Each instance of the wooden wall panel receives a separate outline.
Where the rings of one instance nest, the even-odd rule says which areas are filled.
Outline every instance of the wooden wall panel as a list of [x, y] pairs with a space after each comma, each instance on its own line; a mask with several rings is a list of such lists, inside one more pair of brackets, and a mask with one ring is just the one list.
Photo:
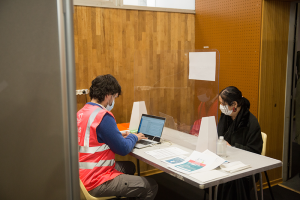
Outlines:
[[[134, 85], [141, 86], [149, 85], [148, 83], [155, 83], [158, 77], [163, 77], [173, 71], [175, 67], [187, 67], [187, 63], [181, 64], [184, 59], [182, 54], [177, 60], [179, 54], [177, 50], [193, 50], [195, 46], [195, 18], [194, 14], [169, 13], [165, 12], [145, 11], [114, 9], [77, 6], [74, 7], [74, 28], [75, 50], [76, 76], [76, 89], [83, 89], [89, 88], [93, 79], [98, 75], [109, 73], [116, 77], [122, 88], [123, 95], [116, 99], [115, 106], [112, 111], [116, 119], [117, 123], [125, 123], [130, 121], [131, 111], [134, 100]], [[188, 112], [184, 111], [187, 101], [183, 91], [172, 95], [169, 90], [165, 89], [159, 91], [159, 98], [160, 102], [167, 102], [176, 101], [181, 102], [182, 109], [165, 110], [175, 116], [180, 116], [180, 112]], [[184, 87], [188, 85], [187, 74], [183, 76], [172, 76], [172, 78], [165, 80], [170, 81], [170, 86], [174, 86], [179, 83], [184, 83], [179, 87]], [[77, 106], [78, 110], [83, 107], [86, 101], [85, 96], [77, 96]], [[137, 74], [134, 71], [138, 53], [142, 54], [139, 60], [142, 64], [140, 68], [137, 68], [141, 71]], [[160, 73], [153, 75], [147, 73], [154, 68], [160, 69]], [[149, 170], [154, 168], [147, 165], [141, 164], [141, 171]], [[136, 160], [128, 156], [124, 157], [118, 156], [116, 160]], [[134, 74], [138, 76], [140, 81], [135, 83]], [[163, 80], [160, 84], [164, 84]], [[90, 100], [88, 96], [87, 101]]]
[[[282, 160], [283, 146], [284, 122], [285, 96], [287, 59], [289, 24], [289, 16], [290, 2], [271, 1], [264, 1], [263, 7], [262, 28], [261, 59], [260, 86], [260, 91], [259, 120], [262, 131], [266, 133], [268, 137], [266, 155], [276, 159]], [[278, 168], [268, 172], [269, 178], [273, 180], [280, 180], [282, 177], [282, 168]]]
[[237, 86], [242, 92], [244, 97], [248, 98], [251, 103], [250, 111], [257, 117], [258, 109], [259, 58], [260, 44], [261, 20], [261, 0], [196, 0], [195, 36], [195, 49], [203, 49], [204, 46], [208, 46], [212, 49], [218, 49], [220, 53], [220, 69], [219, 88], [222, 89], [228, 86]]
[[[151, 53], [152, 57], [151, 59], [143, 57], [142, 60], [148, 68], [142, 68], [143, 73], [153, 67], [150, 63], [155, 63], [162, 55], [168, 51], [173, 50], [194, 49], [194, 14], [188, 14], [129, 10], [100, 8], [75, 6], [74, 15], [75, 53], [77, 89], [82, 89], [89, 88], [91, 82], [97, 75], [110, 73], [115, 76], [120, 83], [122, 87], [123, 94], [116, 101], [114, 112], [116, 118], [119, 123], [129, 122], [131, 113], [132, 104], [134, 100], [134, 68], [137, 52]], [[85, 96], [78, 96], [78, 110], [85, 104]], [[173, 61], [173, 65], [165, 66], [166, 70], [173, 70], [168, 67], [173, 67], [181, 61], [179, 59]], [[143, 81], [153, 82], [158, 77], [149, 77]], [[145, 84], [140, 82], [139, 85]]]
[[159, 116], [160, 112], [172, 116], [177, 123], [182, 123], [192, 125], [194, 121], [193, 103], [194, 99], [194, 81], [188, 79], [188, 52], [180, 51], [161, 51], [159, 56], [149, 52], [150, 51], [141, 51], [137, 53], [138, 59], [136, 65], [134, 75], [139, 78], [135, 80], [135, 101], [145, 101], [148, 114]]

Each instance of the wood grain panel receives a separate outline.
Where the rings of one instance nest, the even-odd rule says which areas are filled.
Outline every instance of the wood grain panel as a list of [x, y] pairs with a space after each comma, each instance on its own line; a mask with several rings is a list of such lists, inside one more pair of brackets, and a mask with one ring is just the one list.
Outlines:
[[296, 0], [264, 0], [267, 1], [275, 1], [288, 2], [292, 2]]
[[195, 37], [195, 49], [203, 49], [204, 46], [208, 46], [212, 49], [218, 49], [220, 53], [220, 73], [219, 84], [220, 89], [233, 85], [239, 88], [242, 92], [244, 97], [248, 98], [251, 103], [250, 111], [257, 117], [258, 109], [259, 58], [260, 44], [261, 18], [261, 0], [196, 0]]
[[[158, 76], [162, 77], [175, 70], [179, 70], [174, 68], [187, 67], [186, 63], [181, 63], [184, 59], [184, 55], [179, 55], [178, 50], [193, 50], [195, 46], [195, 18], [193, 14], [170, 13], [164, 12], [145, 11], [114, 9], [92, 7], [74, 6], [74, 31], [75, 47], [76, 79], [77, 89], [85, 89], [90, 87], [92, 81], [97, 75], [109, 73], [116, 77], [122, 88], [123, 93], [116, 101], [113, 113], [116, 119], [117, 123], [125, 123], [130, 121], [132, 106], [135, 99], [134, 86], [143, 86], [149, 83], [156, 81]], [[169, 112], [174, 116], [180, 116], [186, 107], [186, 91], [182, 91], [173, 93], [167, 89], [154, 91], [151, 95], [155, 95], [159, 92], [161, 102], [173, 102], [178, 101], [182, 109], [173, 109], [169, 108], [164, 112]], [[182, 78], [177, 75], [163, 81], [159, 84], [184, 87], [188, 85], [186, 73]], [[85, 96], [77, 96], [77, 106], [78, 110], [83, 107], [86, 101]], [[133, 77], [138, 71], [135, 71], [135, 64], [137, 60], [142, 63], [137, 79]], [[129, 156], [117, 156], [117, 160], [131, 160], [136, 163], [135, 159]], [[141, 171], [150, 170], [154, 168], [143, 163], [141, 165]], [[153, 74], [154, 69], [161, 72]], [[158, 105], [157, 101], [153, 101], [153, 105]], [[139, 52], [140, 57], [136, 58]], [[141, 82], [135, 83], [136, 80]], [[87, 97], [87, 101], [91, 100]]]
[[[277, 159], [282, 160], [284, 124], [285, 88], [286, 79], [287, 57], [289, 22], [289, 15], [290, 3], [288, 2], [272, 1], [264, 1], [263, 7], [262, 30], [261, 53], [260, 85], [259, 112], [259, 120], [262, 131], [267, 134], [268, 138], [266, 153], [267, 156]], [[269, 178], [272, 180], [282, 178], [282, 168], [278, 168], [273, 170], [268, 171]]]
[[138, 54], [138, 59], [135, 68], [135, 77], [141, 77], [135, 81], [135, 101], [145, 101], [148, 114], [159, 116], [160, 112], [172, 116], [177, 123], [182, 123], [190, 125], [193, 124], [194, 116], [193, 108], [194, 92], [194, 81], [188, 79], [188, 52], [180, 51], [162, 51], [158, 54], [154, 54], [147, 51], [140, 51]]

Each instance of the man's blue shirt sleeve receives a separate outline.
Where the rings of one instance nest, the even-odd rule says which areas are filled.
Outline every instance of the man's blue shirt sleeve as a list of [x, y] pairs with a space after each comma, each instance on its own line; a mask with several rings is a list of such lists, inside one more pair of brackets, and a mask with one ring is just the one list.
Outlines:
[[135, 145], [138, 139], [134, 134], [129, 134], [125, 139], [122, 135], [120, 131], [119, 131], [116, 123], [115, 120], [110, 114], [106, 113], [101, 122], [96, 129], [97, 137], [98, 142], [107, 144], [114, 153], [124, 156], [131, 152], [131, 151]]

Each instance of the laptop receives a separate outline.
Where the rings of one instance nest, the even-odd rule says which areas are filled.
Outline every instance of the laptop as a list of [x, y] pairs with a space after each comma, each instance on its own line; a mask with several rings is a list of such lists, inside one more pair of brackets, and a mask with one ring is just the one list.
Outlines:
[[154, 116], [145, 114], [142, 114], [140, 122], [138, 129], [138, 133], [142, 133], [149, 139], [143, 139], [137, 142], [135, 146], [135, 148], [144, 148], [150, 146], [150, 145], [160, 143], [160, 141], [165, 122], [165, 118], [161, 117]]

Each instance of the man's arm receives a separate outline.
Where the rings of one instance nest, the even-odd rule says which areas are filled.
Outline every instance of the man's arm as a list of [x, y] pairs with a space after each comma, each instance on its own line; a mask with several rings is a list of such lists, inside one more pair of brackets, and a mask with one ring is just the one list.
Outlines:
[[96, 130], [97, 134], [97, 139], [99, 143], [104, 143], [108, 145], [113, 152], [118, 154], [124, 156], [131, 152], [131, 151], [138, 140], [137, 136], [133, 134], [129, 134], [126, 138], [123, 137], [120, 131], [119, 131], [116, 123], [115, 120], [110, 114], [106, 113], [101, 122], [98, 126]]

